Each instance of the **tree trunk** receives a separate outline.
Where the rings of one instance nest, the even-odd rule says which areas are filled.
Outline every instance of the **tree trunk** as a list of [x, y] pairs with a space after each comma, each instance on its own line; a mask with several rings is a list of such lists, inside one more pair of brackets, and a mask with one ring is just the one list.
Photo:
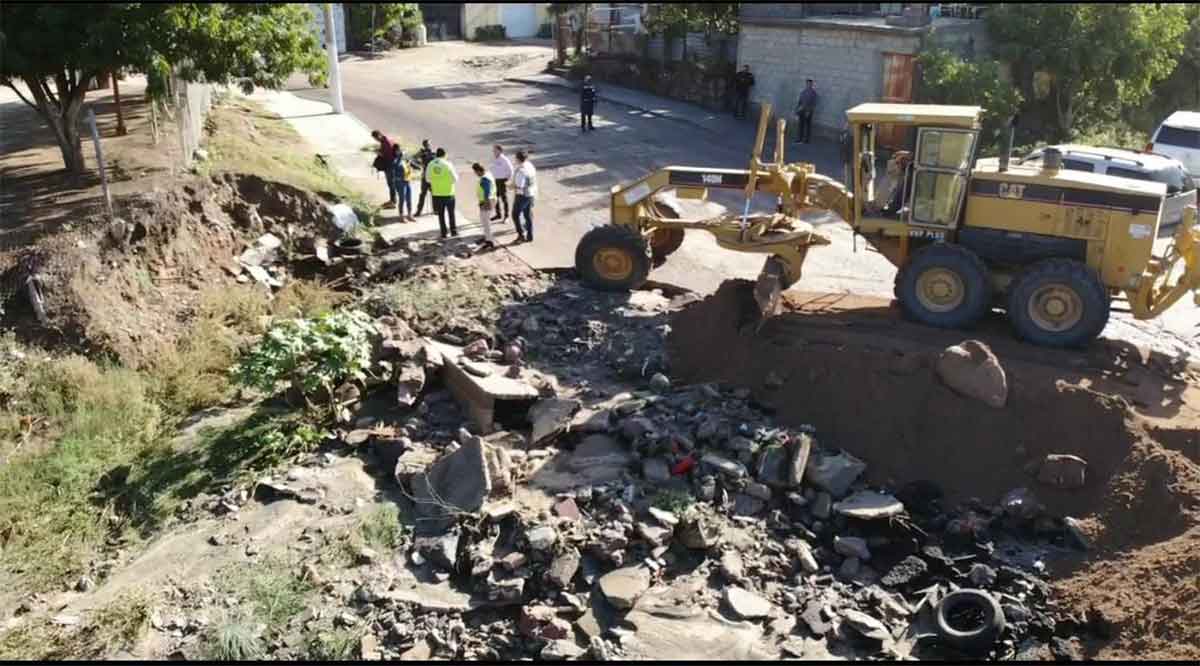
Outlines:
[[561, 66], [565, 63], [566, 55], [566, 41], [568, 29], [565, 15], [560, 13], [556, 18], [555, 40], [556, 42], [556, 64]]
[[55, 134], [67, 171], [76, 176], [82, 175], [86, 170], [80, 133], [78, 129], [80, 119], [78, 109], [73, 117], [50, 115], [46, 116]]
[[118, 136], [126, 136], [127, 130], [124, 121], [119, 90], [118, 80], [116, 71], [111, 73], [111, 78], [117, 121], [117, 126], [116, 130]]
[[86, 170], [79, 128], [82, 107], [87, 87], [86, 83], [94, 73], [83, 72], [77, 85], [70, 87], [65, 77], [61, 75], [56, 78], [57, 98], [51, 96], [43, 78], [21, 78], [34, 97], [36, 103], [30, 103], [48, 124], [55, 135], [67, 171], [74, 176], [81, 176]]

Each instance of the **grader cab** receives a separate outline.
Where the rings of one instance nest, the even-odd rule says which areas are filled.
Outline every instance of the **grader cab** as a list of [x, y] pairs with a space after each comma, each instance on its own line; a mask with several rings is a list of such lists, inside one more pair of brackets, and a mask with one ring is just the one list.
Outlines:
[[[849, 109], [852, 192], [804, 163], [785, 164], [782, 151], [785, 120], [778, 120], [775, 160], [763, 163], [761, 155], [771, 110], [764, 107], [749, 170], [667, 167], [611, 192], [611, 224], [588, 231], [576, 249], [576, 267], [586, 282], [602, 289], [635, 289], [646, 280], [652, 267], [678, 248], [687, 229], [701, 229], [713, 235], [721, 248], [769, 255], [754, 291], [764, 317], [778, 312], [781, 291], [798, 281], [809, 247], [831, 242], [801, 218], [810, 211], [833, 211], [898, 268], [894, 290], [901, 309], [911, 319], [934, 327], [969, 328], [994, 308], [1005, 308], [1018, 337], [1045, 346], [1075, 346], [1087, 343], [1105, 328], [1114, 296], [1124, 294], [1136, 319], [1153, 318], [1200, 285], [1200, 238], [1193, 206], [1163, 257], [1153, 256], [1165, 185], [1062, 169], [1052, 150], [1038, 167], [1009, 165], [1007, 159], [977, 159], [981, 107], [869, 103]], [[711, 188], [739, 189], [746, 193], [744, 211], [701, 220], [684, 220], [661, 194], [673, 188], [678, 197], [704, 199]], [[885, 126], [913, 127], [911, 146], [894, 154], [887, 168], [891, 187], [882, 187], [877, 174], [876, 135]], [[779, 202], [776, 214], [750, 213], [750, 199], [755, 192], [774, 193]]]

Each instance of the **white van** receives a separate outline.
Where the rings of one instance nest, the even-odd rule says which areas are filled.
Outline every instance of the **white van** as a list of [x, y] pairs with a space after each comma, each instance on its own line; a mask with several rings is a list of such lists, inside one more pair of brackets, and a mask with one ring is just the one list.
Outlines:
[[1186, 111], [1175, 111], [1154, 132], [1151, 141], [1146, 147], [1146, 151], [1171, 157], [1180, 161], [1196, 184], [1200, 186], [1200, 112]]
[[[1123, 149], [1067, 144], [1046, 147], [1058, 149], [1062, 155], [1062, 168], [1104, 174], [1111, 176], [1164, 183], [1167, 187], [1160, 226], [1160, 235], [1170, 235], [1182, 219], [1184, 208], [1197, 202], [1197, 191], [1183, 164], [1177, 159], [1163, 155], [1140, 153]], [[1038, 164], [1046, 148], [1034, 151], [1016, 162]]]

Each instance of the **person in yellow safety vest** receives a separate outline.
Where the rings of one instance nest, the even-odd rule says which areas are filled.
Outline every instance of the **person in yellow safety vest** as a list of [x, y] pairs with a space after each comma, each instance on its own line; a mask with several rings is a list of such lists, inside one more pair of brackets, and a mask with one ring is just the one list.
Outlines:
[[427, 165], [424, 179], [429, 183], [434, 209], [438, 217], [442, 240], [447, 238], [446, 216], [449, 216], [449, 235], [458, 237], [455, 214], [455, 185], [459, 177], [453, 165], [446, 158], [446, 152], [444, 148], [437, 148], [435, 159]]
[[480, 163], [473, 163], [472, 169], [479, 179], [477, 187], [477, 199], [479, 206], [480, 222], [483, 228], [484, 240], [480, 247], [490, 249], [495, 247], [492, 232], [490, 227], [491, 215], [497, 204], [497, 189], [496, 182], [492, 174], [486, 171]]

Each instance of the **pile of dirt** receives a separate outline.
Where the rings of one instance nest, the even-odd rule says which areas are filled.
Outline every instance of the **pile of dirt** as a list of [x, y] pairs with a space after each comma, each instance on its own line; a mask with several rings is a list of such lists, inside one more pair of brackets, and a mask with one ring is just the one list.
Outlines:
[[[1101, 345], [1085, 353], [1037, 350], [1013, 343], [1006, 332], [970, 334], [989, 343], [1008, 374], [1008, 404], [998, 409], [955, 393], [938, 379], [933, 365], [943, 349], [966, 338], [962, 333], [933, 331], [891, 319], [880, 325], [884, 312], [819, 314], [791, 311], [762, 324], [757, 321], [749, 281], [730, 281], [715, 294], [676, 313], [668, 349], [673, 375], [687, 382], [719, 381], [746, 387], [785, 424], [810, 424], [825, 435], [821, 444], [843, 448], [866, 461], [871, 482], [891, 486], [918, 480], [934, 482], [951, 501], [978, 498], [991, 504], [1013, 489], [1028, 486], [1051, 514], [1078, 516], [1094, 547], [1085, 562], [1060, 564], [1077, 570], [1064, 589], [1081, 608], [1158, 608], [1150, 615], [1127, 610], [1115, 618], [1127, 638], [1165, 643], [1195, 653], [1200, 627], [1194, 615], [1196, 588], [1178, 585], [1181, 573], [1194, 582], [1200, 574], [1200, 562], [1192, 552], [1200, 519], [1200, 464], [1181, 450], [1180, 441], [1195, 442], [1200, 431], [1189, 403], [1190, 391], [1170, 388], [1176, 376], [1166, 377], [1149, 361], [1138, 369], [1175, 397], [1173, 418], [1148, 420], [1132, 406], [1146, 382], [1133, 386], [1118, 380], [1116, 360]], [[1075, 454], [1088, 462], [1086, 485], [1070, 491], [1037, 483], [1037, 464], [1049, 453]], [[1129, 581], [1127, 588], [1095, 584], [1110, 577]]]
[[[268, 231], [289, 241], [301, 236], [328, 233], [330, 224], [324, 199], [291, 186], [247, 175], [227, 174], [116, 201], [120, 216], [110, 224], [103, 216], [91, 217], [4, 258], [2, 269], [4, 323], [45, 346], [66, 347], [85, 353], [109, 354], [137, 367], [160, 345], [173, 343], [186, 330], [204, 289], [233, 285], [242, 270], [235, 259], [246, 245]], [[38, 297], [31, 296], [27, 283], [33, 277]]]

